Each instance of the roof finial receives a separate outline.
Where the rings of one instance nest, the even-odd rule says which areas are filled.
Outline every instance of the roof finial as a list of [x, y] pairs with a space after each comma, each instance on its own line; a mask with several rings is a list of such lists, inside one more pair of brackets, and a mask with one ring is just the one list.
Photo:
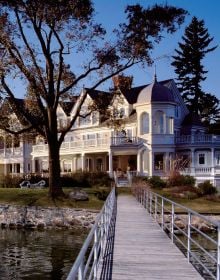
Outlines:
[[157, 82], [156, 68], [156, 64], [154, 64], [154, 80], [152, 81]]

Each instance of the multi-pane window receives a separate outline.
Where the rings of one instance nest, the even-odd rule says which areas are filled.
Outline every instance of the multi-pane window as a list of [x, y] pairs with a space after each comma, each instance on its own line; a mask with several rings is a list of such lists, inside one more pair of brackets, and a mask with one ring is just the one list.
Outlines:
[[144, 112], [141, 116], [141, 134], [145, 134], [149, 133], [149, 114], [145, 112], [145, 114]]
[[220, 153], [219, 153], [217, 154], [216, 155], [216, 165], [220, 165]]
[[200, 153], [199, 156], [199, 163], [200, 165], [204, 165], [205, 163], [205, 154], [204, 153]]
[[164, 122], [165, 115], [164, 114], [162, 111], [158, 111], [155, 113], [154, 120], [154, 127], [153, 132], [157, 134], [161, 134], [165, 133]]
[[155, 154], [154, 157], [154, 170], [163, 170], [164, 168], [164, 154], [162, 153], [158, 154]]

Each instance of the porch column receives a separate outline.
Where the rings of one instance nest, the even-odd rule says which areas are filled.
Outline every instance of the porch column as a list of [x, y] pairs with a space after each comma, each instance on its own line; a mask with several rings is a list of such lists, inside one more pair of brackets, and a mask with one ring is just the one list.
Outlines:
[[113, 162], [112, 157], [113, 157], [111, 149], [108, 154], [109, 154], [109, 176], [112, 177], [113, 175]]
[[195, 174], [195, 149], [193, 148], [191, 148], [191, 174], [189, 175], [194, 176]]
[[33, 159], [31, 161], [31, 173], [35, 173], [36, 172], [35, 169], [36, 165], [35, 167], [35, 159], [33, 156]]
[[142, 150], [139, 150], [137, 154], [137, 174], [140, 175], [142, 174], [142, 155], [141, 157], [142, 153]]
[[75, 172], [76, 172], [77, 166], [77, 158], [75, 157], [73, 157], [72, 162], [72, 171]]
[[[6, 157], [6, 148], [7, 150], [6, 145], [7, 147], [6, 143], [7, 139], [6, 140], [6, 135], [4, 135], [4, 157]], [[6, 173], [5, 174], [6, 176]]]
[[215, 176], [213, 175], [215, 175], [215, 170], [214, 165], [215, 167], [214, 156], [214, 148], [211, 148], [211, 175]]
[[153, 154], [152, 150], [149, 150], [149, 176], [153, 176], [153, 169], [154, 163], [153, 158]]
[[166, 152], [165, 155], [164, 161], [165, 165], [164, 163], [164, 169], [166, 175], [170, 170], [169, 165], [169, 153]]
[[82, 173], [85, 169], [85, 155], [83, 152], [81, 155], [81, 161], [82, 167], [81, 165], [82, 171]]
[[5, 162], [4, 167], [4, 175], [7, 175], [7, 164]]

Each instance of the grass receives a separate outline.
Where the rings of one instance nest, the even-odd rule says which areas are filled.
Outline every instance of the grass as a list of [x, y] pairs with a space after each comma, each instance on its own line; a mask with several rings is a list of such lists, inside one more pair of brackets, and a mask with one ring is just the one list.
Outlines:
[[[97, 189], [90, 188], [88, 189], [82, 189], [87, 192], [89, 196], [89, 201], [76, 201], [78, 202], [73, 201], [68, 198], [57, 199], [53, 200], [48, 195], [48, 189], [31, 189], [9, 188], [0, 188], [0, 204], [6, 204], [24, 206], [30, 206], [53, 207], [61, 207], [78, 208], [95, 209], [100, 210], [104, 202], [104, 201], [98, 199], [96, 196]], [[63, 189], [66, 195], [67, 194], [75, 189], [65, 188]]]
[[194, 199], [180, 198], [173, 197], [171, 193], [169, 191], [165, 190], [158, 190], [152, 189], [152, 191], [157, 193], [168, 198], [169, 199], [178, 203], [197, 212], [205, 214], [220, 214], [220, 203], [217, 201], [207, 200], [206, 197], [199, 197]]

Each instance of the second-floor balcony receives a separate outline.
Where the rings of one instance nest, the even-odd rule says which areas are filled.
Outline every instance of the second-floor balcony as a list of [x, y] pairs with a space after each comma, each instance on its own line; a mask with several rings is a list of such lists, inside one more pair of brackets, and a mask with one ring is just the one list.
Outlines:
[[182, 135], [175, 138], [176, 145], [177, 144], [212, 144], [219, 144], [220, 146], [220, 135], [205, 134], [203, 135]]
[[0, 149], [0, 157], [4, 158], [19, 157], [23, 156], [23, 147], [14, 147], [10, 148], [6, 148]]
[[[108, 151], [110, 148], [110, 146], [123, 146], [125, 147], [136, 146], [142, 143], [143, 143], [143, 139], [142, 139], [138, 137], [113, 137], [109, 138], [105, 137], [107, 138], [102, 138], [90, 139], [73, 141], [67, 142], [63, 142], [60, 150], [61, 154], [64, 153], [78, 152], [85, 151], [93, 152], [104, 151]], [[48, 153], [48, 145], [46, 144], [39, 144], [33, 146], [32, 153], [33, 155], [46, 154]]]

